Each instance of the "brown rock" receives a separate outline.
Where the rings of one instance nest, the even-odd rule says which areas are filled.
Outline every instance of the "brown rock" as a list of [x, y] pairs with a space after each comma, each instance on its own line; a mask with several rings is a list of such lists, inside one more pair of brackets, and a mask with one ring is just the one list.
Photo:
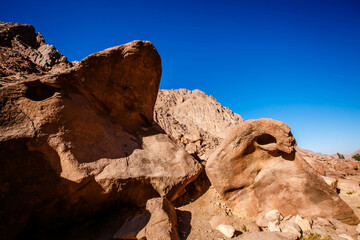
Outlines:
[[165, 196], [172, 201], [184, 192], [185, 186], [196, 178], [202, 169], [201, 165], [184, 150], [171, 140], [153, 120], [153, 110], [161, 75], [161, 59], [151, 42], [134, 41], [128, 44], [111, 48], [87, 57], [75, 67], [56, 74], [48, 73], [44, 75], [29, 75], [15, 82], [5, 82], [0, 91], [0, 180], [1, 198], [0, 215], [9, 217], [0, 221], [0, 231], [6, 236], [12, 237], [24, 227], [30, 216], [34, 217], [38, 222], [52, 224], [50, 220], [71, 219], [91, 214], [119, 201], [144, 206], [147, 200], [154, 197]]
[[245, 218], [256, 219], [272, 209], [278, 209], [283, 216], [298, 214], [308, 218], [319, 216], [335, 218], [349, 224], [357, 224], [359, 220], [349, 206], [344, 203], [333, 189], [329, 186], [325, 182], [295, 150], [295, 140], [288, 126], [281, 122], [270, 119], [261, 119], [257, 120], [250, 120], [236, 126], [228, 136], [210, 157], [206, 166], [206, 172], [212, 184], [229, 207], [237, 214]]
[[144, 212], [135, 214], [135, 215], [128, 218], [118, 231], [114, 234], [114, 239], [137, 239], [141, 240], [146, 239], [145, 232], [145, 228], [149, 221], [150, 217], [150, 213], [147, 211]]
[[291, 233], [297, 235], [298, 238], [300, 238], [302, 234], [302, 231], [299, 225], [293, 222], [289, 221], [283, 221], [280, 225], [281, 232], [286, 232]]
[[289, 235], [284, 236], [280, 233], [270, 232], [254, 232], [256, 233], [251, 233], [245, 234], [238, 239], [245, 240], [257, 240], [261, 239], [272, 240], [287, 240], [290, 238], [286, 237]]
[[34, 27], [30, 25], [25, 25], [17, 23], [8, 23], [0, 22], [0, 77], [7, 77], [8, 81], [12, 79], [19, 80], [19, 74], [43, 73], [55, 69], [59, 70], [59, 68], [63, 69], [71, 67], [71, 65], [68, 61], [54, 46], [46, 44], [44, 39], [40, 33], [35, 33]]
[[149, 221], [145, 228], [146, 240], [178, 240], [179, 236], [177, 230], [177, 219], [176, 212], [174, 207], [167, 199], [163, 198], [155, 198], [148, 201], [146, 205], [146, 209], [150, 212], [151, 216]]
[[232, 127], [243, 121], [239, 114], [234, 113], [228, 108], [224, 107], [212, 97], [199, 90], [173, 89], [174, 90], [159, 90], [158, 96], [155, 107], [154, 116], [155, 121], [182, 146], [191, 154], [202, 160], [206, 160], [212, 150], [216, 148], [226, 135], [227, 131]]
[[167, 199], [163, 198], [155, 198], [148, 200], [146, 206], [147, 211], [140, 213], [136, 214], [126, 220], [119, 230], [115, 233], [114, 238], [117, 239], [130, 239], [167, 240], [173, 240], [179, 239], [177, 228], [177, 217], [176, 212], [174, 207]]
[[334, 178], [323, 176], [321, 176], [328, 185], [335, 190], [337, 189], [337, 183], [339, 181]]

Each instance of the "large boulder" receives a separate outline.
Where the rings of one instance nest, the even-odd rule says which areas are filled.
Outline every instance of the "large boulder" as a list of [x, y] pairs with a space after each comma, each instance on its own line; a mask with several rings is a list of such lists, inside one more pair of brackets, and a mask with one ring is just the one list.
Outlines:
[[37, 223], [45, 223], [59, 222], [59, 219], [75, 219], [122, 202], [144, 207], [148, 199], [161, 196], [172, 201], [183, 193], [186, 185], [195, 179], [202, 170], [202, 166], [184, 150], [177, 145], [153, 120], [153, 111], [161, 75], [161, 59], [155, 48], [150, 42], [134, 41], [127, 44], [107, 49], [86, 58], [75, 67], [56, 73], [47, 72], [40, 75], [29, 75], [15, 81], [3, 81], [0, 93], [0, 215], [5, 217], [0, 219], [0, 231], [5, 239], [13, 237], [30, 221]]
[[210, 157], [206, 166], [206, 172], [212, 184], [229, 207], [237, 214], [245, 218], [256, 219], [273, 209], [278, 209], [283, 216], [300, 214], [299, 215], [310, 218], [316, 217], [335, 218], [349, 224], [357, 224], [359, 220], [349, 206], [342, 201], [337, 194], [295, 150], [296, 142], [288, 126], [281, 122], [270, 119], [259, 119], [257, 120], [249, 120], [234, 127], [231, 133]]

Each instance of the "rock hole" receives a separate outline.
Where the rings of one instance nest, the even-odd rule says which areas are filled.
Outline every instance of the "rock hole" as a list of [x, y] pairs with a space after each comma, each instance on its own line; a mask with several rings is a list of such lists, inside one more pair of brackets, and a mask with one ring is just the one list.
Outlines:
[[42, 83], [39, 81], [35, 81], [37, 82], [31, 82], [25, 83], [27, 87], [27, 89], [24, 96], [34, 101], [41, 101], [46, 99], [49, 98], [54, 95], [56, 91], [58, 91], [60, 90], [56, 88]]
[[265, 135], [261, 135], [260, 138], [259, 136], [256, 142], [260, 145], [265, 145], [273, 143], [276, 143], [276, 138], [269, 134], [263, 134]]

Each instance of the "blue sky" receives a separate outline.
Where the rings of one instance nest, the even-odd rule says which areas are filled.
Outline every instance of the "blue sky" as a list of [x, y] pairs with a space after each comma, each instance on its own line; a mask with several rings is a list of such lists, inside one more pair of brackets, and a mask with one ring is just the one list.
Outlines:
[[305, 0], [197, 1], [141, 1], [6, 1], [2, 0], [0, 11], [0, 21], [26, 23], [34, 25], [37, 31], [42, 33], [47, 43], [52, 44], [71, 60], [80, 60], [88, 55], [112, 46], [123, 44], [136, 39], [152, 41], [162, 57], [163, 73], [161, 87], [167, 89], [176, 88], [199, 89], [216, 98], [219, 102], [248, 119], [267, 117], [283, 121], [291, 127], [299, 146], [323, 153], [351, 153], [360, 148], [360, 1], [356, 0]]

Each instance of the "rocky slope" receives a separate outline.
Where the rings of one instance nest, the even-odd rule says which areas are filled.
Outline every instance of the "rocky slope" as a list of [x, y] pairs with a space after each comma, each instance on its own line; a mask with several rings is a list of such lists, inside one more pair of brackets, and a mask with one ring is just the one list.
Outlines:
[[154, 112], [154, 120], [170, 135], [183, 147], [191, 154], [198, 159], [207, 160], [211, 150], [215, 149], [227, 134], [228, 130], [232, 127], [243, 121], [240, 115], [234, 113], [229, 109], [223, 106], [212, 97], [199, 90], [176, 89], [178, 90], [159, 90]]

